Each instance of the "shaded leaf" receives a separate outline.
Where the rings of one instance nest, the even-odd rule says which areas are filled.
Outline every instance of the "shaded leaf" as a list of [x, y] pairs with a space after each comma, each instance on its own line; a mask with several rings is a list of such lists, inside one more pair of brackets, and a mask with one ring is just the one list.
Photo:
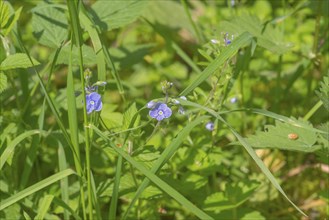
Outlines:
[[130, 0], [126, 0], [124, 1], [98, 1], [92, 5], [92, 9], [91, 13], [93, 16], [94, 23], [100, 27], [102, 31], [107, 31], [124, 26], [131, 23], [137, 19], [141, 14], [148, 3], [148, 1]]
[[219, 213], [219, 211], [229, 209], [235, 208], [237, 207], [246, 201], [255, 191], [259, 185], [259, 183], [254, 181], [243, 181], [241, 182], [235, 183], [231, 184], [231, 183], [226, 184], [226, 186], [224, 192], [219, 192], [212, 194], [205, 199], [204, 204], [204, 209], [208, 211], [214, 211], [215, 213]]
[[[84, 63], [84, 65], [89, 66], [95, 65], [96, 63], [96, 55], [94, 51], [91, 47], [86, 45], [82, 45], [82, 51]], [[57, 64], [69, 64], [69, 60], [68, 58], [70, 54], [71, 46], [69, 45], [63, 47], [58, 55], [58, 57], [56, 63]], [[74, 65], [78, 66], [79, 64], [79, 49], [75, 46], [73, 46], [72, 53], [72, 65]], [[50, 55], [49, 60], [52, 60], [55, 54], [55, 51], [54, 53]]]
[[68, 34], [67, 29], [68, 31], [68, 25], [66, 17], [63, 9], [55, 7], [55, 5], [47, 3], [42, 2], [36, 7], [32, 11], [33, 14], [32, 19], [32, 26], [34, 35], [40, 43], [46, 46], [55, 48], [59, 47], [64, 40], [66, 40]]
[[9, 55], [0, 65], [0, 70], [6, 70], [20, 68], [27, 68], [37, 65], [39, 65], [39, 62], [36, 60], [32, 58], [33, 63], [32, 63], [27, 55], [23, 53], [15, 53], [17, 54]]

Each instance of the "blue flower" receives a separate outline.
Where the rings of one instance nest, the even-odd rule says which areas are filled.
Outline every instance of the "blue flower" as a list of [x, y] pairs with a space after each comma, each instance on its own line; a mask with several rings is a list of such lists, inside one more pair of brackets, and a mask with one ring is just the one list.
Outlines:
[[208, 122], [205, 127], [206, 127], [207, 130], [212, 131], [214, 130], [214, 123], [212, 122]]
[[101, 94], [100, 96], [97, 92], [93, 92], [87, 95], [86, 96], [86, 105], [87, 113], [89, 114], [93, 111], [100, 111], [102, 108]]
[[151, 102], [148, 102], [146, 106], [148, 106], [146, 107], [152, 109], [154, 106], [155, 108], [155, 106], [157, 103], [153, 101], [149, 101]]
[[149, 115], [153, 118], [157, 119], [159, 121], [163, 120], [164, 118], [168, 118], [172, 115], [172, 111], [166, 104], [159, 102], [150, 110]]
[[230, 102], [233, 104], [237, 102], [238, 101], [237, 97], [234, 97], [230, 99]]

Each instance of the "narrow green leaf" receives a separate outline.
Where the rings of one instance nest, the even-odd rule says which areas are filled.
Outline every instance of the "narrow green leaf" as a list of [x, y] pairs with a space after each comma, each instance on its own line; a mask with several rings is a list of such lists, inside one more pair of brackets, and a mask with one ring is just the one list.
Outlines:
[[[161, 169], [161, 168], [173, 155], [175, 153], [182, 142], [188, 135], [192, 129], [203, 121], [210, 117], [208, 116], [202, 116], [189, 123], [186, 127], [181, 130], [173, 141], [165, 149], [161, 155], [157, 160], [152, 167], [151, 172], [155, 174]], [[126, 211], [123, 218], [124, 219], [126, 218], [129, 212], [137, 200], [148, 185], [149, 185], [150, 181], [149, 179], [145, 178], [137, 190], [134, 197], [130, 203], [129, 206]]]
[[[279, 192], [292, 204], [295, 209], [305, 216], [308, 216], [292, 202], [285, 193], [273, 175], [263, 162], [257, 155], [255, 151], [251, 146], [246, 140], [245, 138], [244, 138], [236, 132], [234, 128], [221, 117], [220, 114], [212, 110], [208, 111], [208, 108], [204, 107], [201, 106], [200, 109], [202, 109], [206, 111], [210, 114], [212, 115], [226, 125], [237, 138], [261, 170]], [[187, 101], [180, 99], [181, 104], [184, 105], [188, 105], [197, 107], [201, 105], [188, 101]], [[295, 124], [302, 124], [300, 123], [296, 123], [295, 119], [290, 121], [295, 122]]]
[[6, 91], [7, 85], [8, 87], [7, 82], [7, 78], [4, 72], [0, 72], [0, 95], [5, 89]]
[[[58, 158], [59, 170], [62, 171], [68, 168], [67, 164], [65, 152], [61, 142], [58, 139]], [[63, 202], [67, 204], [69, 201], [69, 189], [68, 178], [66, 177], [60, 180], [61, 195]], [[68, 219], [70, 218], [69, 211], [66, 209], [64, 209], [64, 219]]]
[[51, 176], [27, 188], [4, 200], [3, 199], [0, 203], [0, 211], [7, 207], [28, 196], [62, 179], [70, 175], [75, 174], [75, 172], [71, 169], [67, 169], [63, 171], [62, 171]]
[[15, 53], [17, 54], [9, 55], [0, 65], [0, 70], [4, 71], [5, 70], [15, 69], [18, 68], [27, 68], [41, 64], [38, 61], [32, 58], [33, 64], [30, 60], [26, 54], [22, 53]]
[[123, 159], [121, 155], [119, 155], [117, 162], [116, 170], [115, 175], [115, 180], [113, 190], [113, 192], [111, 196], [111, 200], [109, 212], [109, 219], [116, 219], [117, 207], [118, 200], [119, 196], [119, 190], [121, 178], [121, 173], [122, 169]]
[[10, 13], [9, 2], [3, 1], [1, 1], [0, 4], [0, 28], [2, 29], [6, 27], [4, 26], [6, 26], [8, 22], [10, 17]]
[[45, 214], [46, 215], [49, 208], [53, 200], [54, 196], [52, 195], [45, 195], [42, 199], [41, 203], [38, 210], [38, 214], [36, 215], [34, 219], [37, 220], [41, 220], [45, 218]]
[[[137, 169], [139, 170], [149, 179], [156, 185], [165, 192], [172, 197], [186, 208], [197, 216], [202, 219], [210, 219], [208, 220], [214, 219], [193, 204], [173, 188], [165, 182], [148, 170], [141, 164], [135, 161], [134, 159], [121, 149], [112, 144], [111, 140], [104, 135], [99, 129], [92, 125], [92, 129], [102, 138], [108, 142], [109, 146], [124, 158]], [[110, 148], [105, 148], [106, 151]]]
[[228, 47], [224, 48], [224, 49], [220, 55], [211, 63], [209, 65], [199, 76], [198, 78], [191, 82], [189, 86], [185, 88], [183, 92], [181, 92], [180, 96], [185, 96], [193, 90], [209, 77], [212, 74], [223, 65], [225, 61], [226, 61], [230, 58], [242, 47], [250, 43], [252, 38], [252, 36], [247, 32], [245, 32], [242, 34], [231, 43]]
[[20, 16], [21, 10], [22, 12], [23, 7], [20, 7], [20, 8], [16, 10], [14, 14], [12, 19], [11, 20], [10, 24], [4, 29], [4, 34], [5, 36], [8, 35], [18, 20]]
[[0, 157], [0, 170], [1, 170], [3, 166], [10, 156], [14, 151], [16, 146], [23, 140], [28, 137], [32, 135], [39, 134], [46, 134], [46, 132], [38, 130], [32, 130], [25, 132], [14, 139], [6, 148]]

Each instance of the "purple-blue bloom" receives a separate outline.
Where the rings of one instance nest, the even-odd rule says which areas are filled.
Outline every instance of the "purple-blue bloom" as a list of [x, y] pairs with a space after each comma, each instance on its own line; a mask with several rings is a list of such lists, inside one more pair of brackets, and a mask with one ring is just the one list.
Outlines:
[[102, 108], [101, 94], [100, 96], [97, 92], [93, 92], [87, 95], [86, 96], [86, 105], [87, 113], [89, 114], [93, 111], [100, 111]]
[[207, 130], [212, 131], [214, 130], [214, 123], [212, 122], [208, 122], [205, 127], [206, 127]]
[[230, 99], [230, 101], [232, 104], [237, 102], [238, 101], [237, 97], [234, 97]]
[[149, 115], [153, 118], [157, 119], [159, 121], [163, 120], [164, 118], [168, 118], [172, 115], [172, 111], [166, 104], [159, 102], [150, 110]]
[[149, 101], [151, 102], [148, 102], [146, 106], [148, 107], [146, 108], [151, 108], [155, 107], [155, 106], [157, 103], [153, 101]]

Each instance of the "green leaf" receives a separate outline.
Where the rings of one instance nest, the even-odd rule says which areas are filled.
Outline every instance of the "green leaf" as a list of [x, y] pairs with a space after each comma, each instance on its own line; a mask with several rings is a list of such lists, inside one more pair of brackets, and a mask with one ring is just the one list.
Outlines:
[[[124, 130], [129, 128], [130, 123], [132, 120], [134, 116], [137, 112], [136, 103], [134, 103], [130, 105], [128, 109], [127, 109], [123, 115], [123, 124], [122, 129]], [[137, 126], [140, 117], [138, 117], [135, 122], [135, 123], [133, 124]], [[133, 125], [132, 127], [134, 127]]]
[[232, 183], [227, 183], [224, 191], [215, 193], [208, 196], [204, 202], [204, 209], [208, 211], [213, 211], [216, 213], [220, 212], [222, 210], [236, 208], [246, 201], [255, 191], [259, 185], [258, 182], [252, 181], [248, 181], [244, 180], [246, 181], [239, 181], [241, 182], [230, 184]]
[[148, 1], [131, 0], [119, 1], [115, 1], [98, 1], [92, 5], [92, 12], [94, 23], [100, 27], [102, 31], [107, 31], [124, 26], [131, 23], [137, 19], [142, 13], [144, 9], [147, 5]]
[[50, 47], [56, 48], [60, 46], [63, 41], [67, 39], [68, 31], [68, 25], [66, 16], [64, 12], [64, 9], [60, 8], [56, 5], [48, 3], [42, 2], [36, 7], [32, 9], [33, 14], [32, 19], [32, 23], [33, 33], [39, 42], [39, 43], [44, 45]]
[[[84, 65], [89, 66], [91, 66], [96, 64], [96, 55], [93, 49], [90, 47], [86, 45], [82, 45], [82, 52], [84, 61]], [[58, 55], [58, 57], [56, 62], [57, 66], [59, 64], [64, 64], [68, 65], [69, 64], [69, 60], [68, 57], [70, 56], [71, 50], [71, 46], [69, 45], [63, 47]], [[72, 53], [72, 65], [77, 66], [79, 65], [79, 48], [78, 48], [75, 46], [73, 46]], [[54, 56], [55, 56], [55, 52], [49, 56], [49, 60], [53, 60]]]
[[227, 32], [234, 35], [239, 35], [246, 31], [250, 33], [252, 36], [257, 38], [257, 44], [262, 47], [269, 50], [274, 53], [281, 54], [285, 53], [291, 49], [292, 45], [291, 43], [287, 43], [283, 41], [283, 36], [280, 31], [276, 29], [269, 23], [263, 24], [257, 16], [253, 15], [244, 14], [244, 15], [238, 17], [234, 17], [234, 19], [229, 22], [225, 21], [222, 23], [223, 29]]
[[39, 65], [39, 62], [36, 60], [32, 58], [32, 63], [27, 55], [23, 53], [15, 53], [17, 54], [9, 55], [0, 65], [0, 70], [5, 71], [3, 70], [7, 70], [19, 68], [28, 68], [34, 66]]
[[16, 11], [15, 12], [13, 16], [11, 16], [10, 23], [2, 30], [4, 30], [3, 33], [5, 36], [8, 35], [8, 34], [12, 29], [18, 20], [20, 16], [21, 10], [22, 12], [23, 7], [21, 7]]
[[[115, 146], [111, 140], [102, 133], [99, 129], [92, 125], [92, 129], [103, 139], [107, 141], [109, 147], [114, 150], [125, 159], [135, 168], [142, 172], [146, 177], [161, 189], [181, 204], [188, 210], [193, 213], [198, 217], [202, 219], [209, 219], [209, 220], [213, 219], [212, 217], [207, 214], [197, 207], [178, 192], [172, 187], [162, 180], [152, 172], [147, 169], [141, 164], [137, 162], [129, 155], [126, 152], [119, 148]], [[165, 157], [164, 159], [170, 159]], [[109, 149], [110, 148], [105, 148], [105, 149]], [[170, 151], [166, 153], [170, 153]], [[160, 161], [158, 162], [162, 162], [164, 161]], [[202, 118], [201, 116], [199, 119]]]
[[[202, 116], [189, 123], [186, 127], [179, 132], [179, 133], [166, 149], [163, 151], [161, 155], [153, 165], [151, 172], [154, 174], [158, 172], [161, 168], [174, 154], [178, 149], [178, 148], [186, 137], [191, 131], [192, 129], [203, 121], [209, 118], [208, 116]], [[123, 220], [127, 216], [130, 210], [139, 197], [140, 195], [149, 184], [150, 183], [150, 179], [145, 178], [137, 190], [135, 196], [131, 202], [125, 214], [124, 215]]]
[[39, 206], [38, 213], [35, 217], [34, 219], [44, 219], [47, 212], [53, 200], [54, 196], [52, 195], [45, 195], [42, 199]]
[[[276, 126], [270, 125], [265, 126], [265, 131], [259, 131], [254, 135], [248, 138], [246, 138], [247, 142], [255, 148], [268, 148], [286, 150], [308, 152], [312, 152], [318, 150], [319, 148], [318, 146], [314, 146], [317, 137], [315, 132], [301, 127], [297, 127], [292, 125], [288, 123], [283, 123], [279, 121], [276, 121]], [[314, 128], [309, 124], [308, 126], [311, 128]]]
[[0, 93], [2, 93], [5, 89], [6, 91], [7, 85], [8, 87], [7, 82], [7, 78], [4, 72], [0, 72]]
[[2, 210], [7, 207], [28, 196], [62, 179], [70, 175], [75, 174], [75, 172], [71, 169], [66, 169], [66, 170], [59, 172], [47, 178], [46, 178], [39, 182], [27, 188], [0, 202], [0, 210]]
[[181, 92], [180, 96], [185, 96], [198, 86], [204, 81], [212, 74], [224, 64], [224, 62], [231, 58], [240, 48], [251, 42], [252, 36], [248, 33], [246, 32], [242, 34], [229, 45], [231, 46], [226, 47], [218, 57], [211, 63], [209, 65], [205, 70], [200, 73], [198, 78], [191, 82], [189, 86], [185, 88], [186, 89], [182, 92]]
[[316, 91], [316, 93], [320, 99], [323, 103], [324, 107], [329, 111], [329, 71], [327, 75], [328, 76], [325, 76], [323, 80], [320, 84], [321, 87], [320, 87], [319, 91]]
[[0, 4], [0, 28], [2, 29], [6, 27], [4, 26], [6, 26], [8, 22], [10, 17], [10, 13], [9, 2], [3, 1], [1, 1]]
[[23, 140], [28, 137], [32, 135], [39, 134], [45, 134], [45, 132], [43, 131], [35, 130], [31, 130], [23, 133], [17, 137], [7, 146], [3, 152], [0, 157], [0, 171], [7, 160], [14, 151], [16, 146]]
[[[264, 163], [258, 156], [255, 151], [246, 139], [241, 136], [233, 127], [222, 118], [220, 114], [222, 114], [226, 112], [220, 113], [218, 113], [213, 110], [195, 103], [188, 101], [180, 99], [179, 98], [180, 103], [184, 106], [187, 105], [196, 107], [206, 111], [215, 117], [228, 127], [234, 135], [239, 141], [261, 170], [263, 173], [270, 181], [277, 190], [289, 201], [291, 205], [293, 205], [295, 209], [305, 216], [307, 216], [301, 209], [292, 202], [283, 190], [279, 183], [278, 182], [268, 168]], [[289, 121], [290, 121], [297, 126], [304, 127], [305, 127], [305, 124], [295, 120], [292, 120], [286, 117], [278, 115], [274, 113], [263, 110], [256, 109], [252, 109], [253, 112], [263, 114], [272, 117], [278, 118], [278, 120]], [[313, 130], [312, 128], [308, 130]]]

